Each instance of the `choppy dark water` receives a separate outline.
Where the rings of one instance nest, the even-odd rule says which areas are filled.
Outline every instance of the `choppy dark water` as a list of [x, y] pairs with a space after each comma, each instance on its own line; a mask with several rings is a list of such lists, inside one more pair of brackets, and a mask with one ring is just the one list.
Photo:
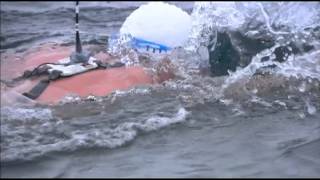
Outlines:
[[[244, 70], [234, 74], [230, 78], [224, 77], [215, 78], [188, 74], [183, 78], [178, 78], [163, 85], [141, 87], [125, 92], [118, 92], [106, 97], [74, 103], [68, 103], [52, 107], [41, 106], [31, 107], [1, 107], [1, 177], [320, 177], [320, 99], [319, 80], [317, 75], [318, 69], [307, 71], [309, 66], [318, 67], [320, 62], [311, 60], [320, 57], [317, 53], [304, 54], [306, 72], [298, 78], [290, 78], [284, 75], [276, 75], [253, 77]], [[73, 43], [73, 3], [69, 2], [1, 2], [1, 51], [19, 51], [42, 42]], [[135, 9], [139, 3], [121, 2], [106, 3], [98, 2], [82, 2], [81, 7], [81, 29], [85, 32], [82, 39], [87, 43], [105, 43], [105, 35], [116, 33], [127, 16]], [[177, 3], [191, 12], [193, 3]], [[295, 74], [294, 70], [287, 73]]]

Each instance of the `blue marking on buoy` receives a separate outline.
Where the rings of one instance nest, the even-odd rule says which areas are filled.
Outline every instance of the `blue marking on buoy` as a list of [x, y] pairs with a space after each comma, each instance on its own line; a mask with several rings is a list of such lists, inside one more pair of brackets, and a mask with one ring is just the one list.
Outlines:
[[151, 48], [152, 48], [154, 53], [156, 49], [159, 50], [160, 54], [163, 51], [167, 52], [168, 51], [172, 49], [171, 47], [161, 44], [149, 41], [139, 38], [133, 37], [131, 42], [131, 46], [137, 48], [143, 48], [147, 49], [147, 51]]
[[[158, 53], [165, 52], [172, 50], [172, 48], [168, 46], [158, 43], [142, 39], [143, 38], [139, 38], [130, 36], [131, 41], [130, 39], [129, 45], [133, 48], [138, 49], [146, 49], [146, 51], [152, 50], [153, 53], [157, 52], [155, 51], [157, 50], [160, 52]], [[108, 42], [109, 46], [110, 46], [114, 45], [116, 40], [119, 39], [119, 35], [117, 34], [113, 34], [109, 37]]]

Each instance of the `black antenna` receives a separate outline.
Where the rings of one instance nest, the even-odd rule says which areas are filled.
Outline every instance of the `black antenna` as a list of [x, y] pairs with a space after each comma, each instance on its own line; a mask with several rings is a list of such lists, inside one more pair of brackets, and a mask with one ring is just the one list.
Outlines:
[[76, 15], [75, 19], [76, 23], [75, 25], [76, 35], [76, 53], [80, 53], [82, 52], [82, 48], [80, 39], [79, 30], [79, 1], [76, 1], [76, 6], [75, 11]]
[[72, 53], [70, 57], [70, 62], [71, 64], [78, 63], [88, 63], [88, 61], [90, 58], [90, 54], [82, 52], [82, 48], [80, 39], [79, 26], [79, 1], [76, 1], [76, 3], [75, 14], [76, 14], [75, 18], [76, 24], [75, 22], [76, 39], [76, 43], [75, 52]]

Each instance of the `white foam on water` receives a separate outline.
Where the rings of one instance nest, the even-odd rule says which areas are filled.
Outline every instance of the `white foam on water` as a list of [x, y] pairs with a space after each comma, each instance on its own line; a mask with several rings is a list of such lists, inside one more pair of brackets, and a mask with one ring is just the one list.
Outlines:
[[276, 31], [272, 28], [270, 24], [271, 24], [269, 15], [268, 15], [263, 6], [261, 3], [258, 3], [258, 7], [259, 6], [264, 18], [265, 18], [265, 22], [267, 26], [269, 31], [274, 34], [280, 35], [283, 34], [281, 35], [285, 34], [289, 34], [289, 32], [286, 32]]
[[175, 116], [171, 118], [165, 117], [152, 117], [146, 120], [146, 122], [141, 126], [140, 127], [143, 131], [147, 131], [147, 132], [156, 130], [167, 126], [171, 124], [177, 123], [185, 121], [187, 116], [188, 116], [189, 112], [184, 109], [185, 108], [180, 108]]
[[[131, 122], [126, 121], [115, 125], [97, 126], [90, 125], [90, 118], [83, 118], [65, 121], [50, 119], [52, 117], [51, 112], [45, 109], [32, 110], [22, 109], [17, 111], [19, 115], [13, 115], [13, 110], [5, 110], [5, 121], [2, 117], [1, 120], [2, 138], [5, 140], [1, 142], [2, 151], [1, 152], [1, 161], [5, 162], [19, 160], [29, 160], [53, 152], [65, 151], [64, 152], [72, 151], [83, 148], [99, 147], [106, 148], [115, 148], [123, 145], [135, 139], [140, 132], [146, 132], [155, 131], [173, 124], [185, 121], [189, 113], [184, 108], [180, 108], [176, 114], [171, 117], [162, 117], [152, 115], [148, 118]], [[19, 124], [17, 121], [32, 119], [30, 118], [34, 118], [32, 123]], [[83, 120], [86, 123], [81, 125], [87, 127], [78, 127], [76, 123]]]
[[45, 121], [53, 118], [52, 112], [50, 109], [34, 108], [30, 108], [12, 107], [4, 107], [2, 108], [1, 109], [1, 118], [6, 119], [10, 119], [21, 120], [26, 121], [36, 119]]
[[213, 33], [217, 30], [223, 30], [227, 29], [231, 30], [238, 29], [245, 21], [245, 17], [241, 11], [237, 10], [235, 2], [196, 2], [191, 16], [192, 20], [192, 26], [188, 44], [187, 43], [186, 49], [191, 51], [195, 51], [202, 45], [207, 45], [209, 41], [209, 35]]
[[287, 108], [287, 106], [285, 102], [279, 100], [275, 100], [273, 103], [277, 104], [286, 108]]
[[114, 92], [114, 96], [125, 96], [131, 94], [131, 95], [134, 94], [149, 94], [151, 93], [151, 89], [146, 87], [134, 87], [136, 88], [132, 88], [128, 90], [117, 90]]
[[262, 105], [266, 107], [272, 107], [272, 104], [256, 96], [253, 96], [251, 100], [251, 102], [252, 102]]
[[[297, 80], [309, 80], [311, 79], [320, 80], [320, 55], [319, 50], [320, 44], [318, 39], [317, 30], [312, 28], [320, 27], [320, 19], [319, 3], [292, 2], [288, 3], [266, 2], [196, 2], [191, 16], [192, 20], [192, 27], [188, 42], [183, 50], [176, 50], [169, 56], [175, 64], [177, 68], [175, 72], [178, 78], [176, 80], [166, 82], [165, 86], [172, 89], [181, 91], [179, 97], [185, 102], [194, 104], [190, 102], [202, 102], [206, 99], [226, 98], [222, 95], [228, 90], [236, 96], [248, 96], [250, 99], [252, 93], [254, 94], [263, 93], [258, 86], [253, 88], [250, 92], [244, 89], [245, 93], [238, 93], [240, 87], [244, 87], [247, 83], [252, 81], [255, 74], [261, 70], [264, 70], [274, 78], [280, 77], [284, 77], [288, 80], [293, 77]], [[205, 52], [205, 48], [209, 43], [209, 36], [212, 35], [216, 37], [217, 31], [237, 31], [253, 39], [265, 38], [269, 38], [275, 43], [273, 47], [269, 48], [257, 53], [251, 60], [250, 64], [243, 68], [239, 68], [234, 72], [229, 72], [229, 76], [225, 77], [224, 83], [219, 85], [218, 77], [214, 77], [212, 81], [204, 83], [206, 78], [198, 75], [200, 65], [209, 67], [207, 52]], [[276, 56], [275, 52], [277, 48], [284, 47], [288, 47], [291, 42], [295, 43], [302, 52], [301, 54], [291, 55], [287, 54], [287, 60], [282, 63], [275, 61]], [[306, 43], [314, 46], [314, 50], [308, 52], [304, 52], [302, 43]], [[267, 107], [271, 105], [270, 103], [265, 103], [261, 100], [253, 99], [253, 103], [259, 103]], [[276, 68], [265, 68], [269, 66], [276, 66]], [[269, 57], [269, 60], [265, 61], [264, 57]], [[280, 102], [280, 106], [287, 107]], [[216, 38], [211, 43], [215, 44]], [[304, 91], [303, 86], [299, 89]], [[260, 82], [263, 84], [263, 77]], [[231, 85], [236, 84], [235, 88]]]
[[[304, 41], [302, 40], [311, 34], [304, 30], [307, 28], [314, 28], [318, 26], [320, 21], [319, 3], [291, 2], [280, 3], [272, 2], [223, 2], [196, 2], [191, 16], [192, 18], [192, 27], [188, 44], [186, 47], [188, 50], [195, 51], [202, 45], [205, 45], [209, 43], [209, 35], [215, 34], [215, 31], [239, 31], [251, 37], [258, 37], [261, 35], [271, 33], [270, 35], [276, 37], [275, 39], [280, 38], [284, 38], [286, 39], [293, 34], [300, 33], [303, 38], [298, 37], [299, 40]], [[254, 28], [250, 27], [253, 23]]]
[[226, 79], [224, 84], [222, 88], [225, 89], [229, 87], [232, 84], [241, 80], [243, 80], [246, 82], [250, 80], [250, 79], [257, 70], [263, 67], [265, 67], [271, 65], [279, 65], [280, 63], [272, 61], [269, 61], [261, 62], [262, 57], [269, 56], [269, 57], [272, 56], [273, 53], [276, 48], [280, 46], [279, 45], [275, 45], [275, 46], [269, 49], [264, 50], [253, 57], [251, 63], [247, 66], [245, 68], [239, 69], [235, 72], [230, 72], [230, 76]]
[[310, 101], [310, 99], [306, 99], [305, 101], [306, 105], [306, 108], [309, 115], [314, 115], [317, 111], [316, 107], [313, 105], [312, 104]]
[[[277, 73], [281, 74], [288, 77], [305, 78], [303, 79], [310, 78], [314, 78], [320, 80], [320, 50], [317, 50], [312, 52], [306, 53], [302, 55], [298, 55], [288, 59], [286, 62], [278, 64], [278, 67], [280, 67], [279, 71]], [[303, 91], [303, 84], [300, 89]]]

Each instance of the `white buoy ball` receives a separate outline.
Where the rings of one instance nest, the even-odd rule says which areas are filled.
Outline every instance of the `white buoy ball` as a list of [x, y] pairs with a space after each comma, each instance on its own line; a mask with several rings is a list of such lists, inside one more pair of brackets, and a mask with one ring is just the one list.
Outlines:
[[122, 26], [120, 30], [120, 35], [125, 34], [130, 34], [135, 37], [162, 44], [173, 48], [174, 47], [182, 46], [187, 41], [189, 34], [191, 30], [191, 18], [189, 14], [174, 5], [169, 4], [161, 2], [151, 2], [141, 6], [130, 14], [126, 19]]

